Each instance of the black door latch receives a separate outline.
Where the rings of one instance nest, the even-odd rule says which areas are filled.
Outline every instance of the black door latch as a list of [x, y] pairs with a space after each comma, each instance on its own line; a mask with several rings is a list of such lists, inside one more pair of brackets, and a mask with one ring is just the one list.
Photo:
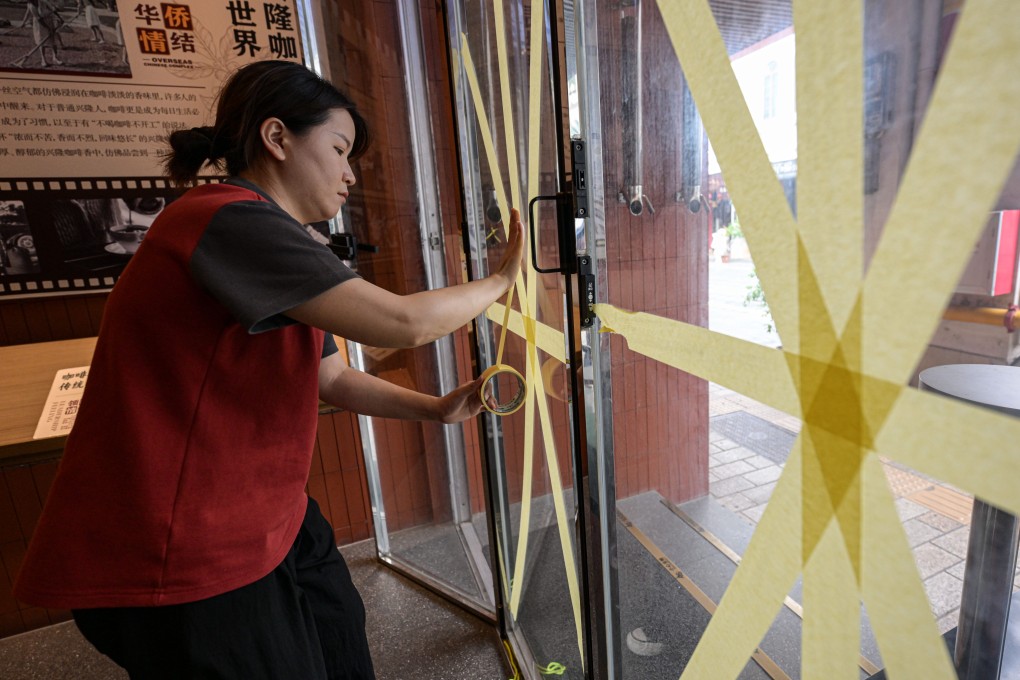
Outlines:
[[360, 250], [362, 252], [379, 253], [379, 247], [374, 245], [359, 243], [353, 233], [336, 233], [330, 235], [330, 242], [328, 246], [333, 253], [341, 260], [348, 261], [354, 263], [357, 259], [357, 254]]

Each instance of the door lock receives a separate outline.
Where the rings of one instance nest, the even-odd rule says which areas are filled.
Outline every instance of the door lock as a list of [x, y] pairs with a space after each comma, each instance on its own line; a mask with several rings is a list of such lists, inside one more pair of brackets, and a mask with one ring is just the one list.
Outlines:
[[577, 258], [578, 285], [579, 298], [580, 326], [588, 329], [593, 326], [595, 317], [594, 306], [596, 301], [595, 296], [595, 280], [594, 269], [591, 256], [584, 255]]

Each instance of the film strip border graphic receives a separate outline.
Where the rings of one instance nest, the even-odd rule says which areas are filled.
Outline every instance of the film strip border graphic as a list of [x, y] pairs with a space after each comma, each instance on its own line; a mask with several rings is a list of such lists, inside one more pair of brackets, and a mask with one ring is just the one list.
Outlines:
[[[8, 179], [0, 179], [0, 199], [4, 199], [9, 192], [38, 192], [53, 191], [66, 192], [89, 191], [129, 191], [157, 189], [161, 190], [174, 191], [170, 183], [164, 178], [92, 178], [88, 179], [72, 178], [12, 178]], [[219, 182], [221, 178], [202, 178], [201, 183]]]
[[[124, 199], [157, 197], [166, 199], [180, 192], [164, 177], [27, 178], [9, 177], [0, 179], [0, 221], [10, 203], [21, 203], [25, 218], [19, 226], [18, 220], [0, 222], [0, 300], [13, 300], [25, 298], [102, 292], [111, 290], [131, 255], [122, 252], [119, 266], [106, 267], [99, 271], [77, 270], [62, 258], [51, 210], [54, 202], [67, 202], [84, 199]], [[199, 177], [198, 184], [219, 183], [225, 178], [221, 176]], [[11, 266], [19, 255], [28, 268], [20, 270]], [[26, 204], [32, 206], [32, 210], [25, 211]], [[17, 238], [27, 235], [29, 240]]]

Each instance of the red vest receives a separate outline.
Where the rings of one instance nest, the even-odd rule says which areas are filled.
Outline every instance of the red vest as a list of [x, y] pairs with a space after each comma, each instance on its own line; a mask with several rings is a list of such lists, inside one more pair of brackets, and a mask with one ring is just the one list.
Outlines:
[[249, 189], [222, 184], [196, 188], [164, 209], [109, 296], [81, 408], [15, 587], [15, 597], [36, 605], [55, 608], [167, 605], [204, 599], [254, 582], [274, 569], [290, 549], [306, 510], [305, 491], [316, 431], [318, 395], [317, 376], [324, 333], [299, 323], [252, 336], [190, 275], [188, 261], [212, 215], [227, 202], [265, 200]]

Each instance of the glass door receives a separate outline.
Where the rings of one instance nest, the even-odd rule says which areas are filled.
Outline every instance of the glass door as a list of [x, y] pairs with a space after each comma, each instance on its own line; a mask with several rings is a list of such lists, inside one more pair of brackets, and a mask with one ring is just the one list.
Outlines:
[[590, 676], [585, 523], [578, 492], [584, 488], [585, 465], [575, 453], [582, 445], [581, 421], [576, 415], [581, 363], [577, 340], [576, 275], [577, 194], [569, 180], [574, 163], [584, 155], [572, 151], [561, 71], [563, 28], [554, 18], [560, 14], [543, 3], [499, 0], [492, 2], [461, 2], [448, 5], [463, 186], [466, 199], [468, 265], [473, 276], [484, 276], [503, 254], [511, 207], [519, 209], [528, 232], [532, 252], [509, 298], [494, 305], [478, 323], [477, 349], [480, 367], [506, 366], [520, 374], [520, 382], [508, 370], [492, 381], [497, 401], [506, 402], [523, 382], [523, 403], [515, 412], [484, 417], [492, 524], [490, 528], [502, 628], [524, 677], [555, 676], [580, 679]]
[[[686, 678], [957, 678], [999, 677], [1006, 617], [1016, 600], [1016, 454], [1002, 444], [1019, 431], [1015, 421], [916, 389], [919, 371], [937, 364], [1016, 363], [1015, 345], [1000, 332], [998, 349], [984, 345], [980, 314], [1001, 325], [1018, 296], [1015, 243], [1002, 247], [1005, 221], [1017, 206], [1019, 133], [1001, 103], [1020, 101], [1020, 88], [1007, 75], [1019, 55], [1010, 29], [1001, 27], [1009, 3], [977, 0], [918, 3], [803, 0], [579, 0], [576, 4], [578, 133], [587, 143], [591, 214], [585, 228], [594, 267], [598, 334], [582, 334], [585, 382], [593, 509], [605, 558], [592, 560], [592, 579], [605, 596], [592, 604], [606, 624], [598, 677], [648, 680]], [[989, 277], [996, 237], [1012, 279], [999, 289]], [[995, 83], [979, 93], [966, 85], [983, 72]], [[1009, 514], [1005, 537], [989, 514]]]
[[[920, 371], [940, 363], [1016, 363], [1016, 341], [991, 346], [982, 333], [949, 322], [1013, 324], [1018, 293], [1014, 216], [1018, 203], [1017, 132], [1005, 105], [1020, 105], [1020, 88], [1009, 74], [1020, 54], [1004, 21], [1006, 0], [927, 3], [827, 0], [584, 0], [544, 5], [509, 0], [448, 5], [470, 272], [482, 277], [503, 252], [509, 207], [520, 208], [535, 251], [510, 300], [494, 305], [476, 327], [479, 366], [507, 365], [523, 375], [525, 398], [518, 412], [484, 418], [491, 563], [498, 617], [524, 676], [653, 680], [672, 678], [951, 678], [974, 658], [1006, 663], [1001, 644], [972, 646], [1003, 626], [1015, 588], [1016, 537], [988, 560], [995, 541], [982, 534], [992, 507], [1016, 516], [1016, 422], [916, 389]], [[981, 251], [1001, 252], [1006, 232], [1013, 233], [1011, 286], [989, 282]], [[984, 569], [991, 564], [1005, 590], [988, 594]], [[496, 399], [508, 402], [517, 385], [510, 379], [495, 384]]]
[[[372, 122], [373, 140], [369, 153], [360, 161], [358, 189], [345, 209], [339, 235], [333, 235], [337, 250], [369, 281], [401, 294], [459, 282], [459, 218], [454, 201], [440, 201], [440, 195], [456, 195], [457, 185], [452, 172], [440, 172], [442, 151], [452, 148], [452, 134], [432, 121], [430, 103], [447, 97], [447, 91], [429, 79], [429, 72], [443, 66], [444, 53], [425, 49], [426, 38], [442, 31], [441, 17], [421, 9], [415, 0], [384, 3], [361, 0], [352, 6], [321, 3], [322, 26], [344, 26], [344, 31], [326, 30], [319, 33], [331, 41], [326, 50], [338, 81], [343, 82]], [[361, 484], [368, 484], [378, 559], [482, 617], [496, 621], [494, 581], [488, 554], [489, 535], [476, 423], [443, 424], [362, 417], [342, 451], [364, 450], [366, 478], [362, 481], [353, 454], [326, 468], [321, 482], [313, 491], [340, 511], [360, 512]], [[351, 365], [396, 384], [431, 394], [444, 394], [473, 377], [469, 332], [462, 329], [423, 347], [403, 351], [349, 344]], [[379, 50], [374, 59], [361, 60], [371, 50]], [[318, 55], [309, 55], [309, 63], [318, 63]]]

